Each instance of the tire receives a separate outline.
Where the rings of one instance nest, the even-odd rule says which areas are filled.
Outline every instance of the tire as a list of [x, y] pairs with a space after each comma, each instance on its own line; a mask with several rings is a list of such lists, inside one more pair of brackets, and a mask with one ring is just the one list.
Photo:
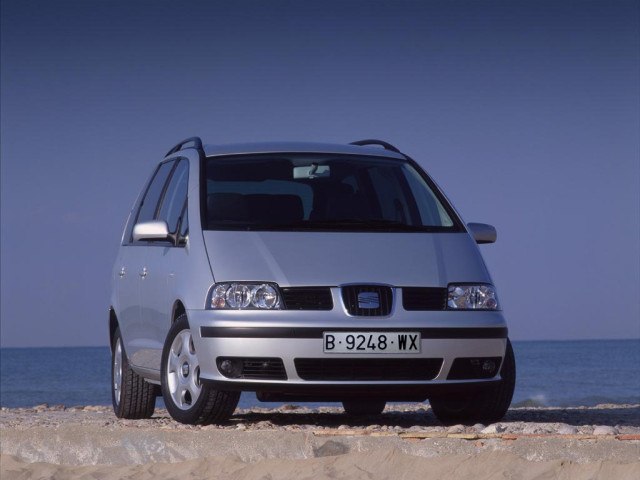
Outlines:
[[430, 399], [430, 404], [434, 414], [444, 425], [481, 423], [486, 424], [494, 423], [502, 419], [506, 413], [510, 405], [515, 387], [516, 375], [515, 359], [511, 343], [507, 338], [507, 346], [501, 372], [501, 381], [499, 385], [490, 389], [465, 396], [447, 397], [439, 397]]
[[386, 405], [386, 400], [368, 399], [355, 399], [353, 400], [346, 400], [342, 402], [345, 411], [349, 416], [354, 416], [381, 415]]
[[227, 422], [235, 410], [241, 393], [215, 390], [206, 384], [201, 383], [199, 377], [200, 369], [187, 317], [184, 313], [175, 322], [169, 331], [163, 349], [161, 369], [161, 385], [163, 398], [168, 411], [174, 420], [186, 424], [221, 424]]
[[156, 395], [156, 387], [146, 381], [130, 367], [123, 343], [119, 328], [114, 332], [111, 367], [111, 378], [112, 402], [115, 414], [118, 418], [131, 419], [143, 419], [150, 418], [154, 414]]

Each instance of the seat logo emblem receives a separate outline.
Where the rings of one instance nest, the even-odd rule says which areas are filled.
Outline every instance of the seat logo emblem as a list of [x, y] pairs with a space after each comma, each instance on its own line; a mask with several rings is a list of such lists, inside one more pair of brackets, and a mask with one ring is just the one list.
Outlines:
[[378, 293], [374, 292], [362, 292], [358, 294], [358, 307], [364, 309], [374, 309], [380, 307], [379, 301], [379, 297]]

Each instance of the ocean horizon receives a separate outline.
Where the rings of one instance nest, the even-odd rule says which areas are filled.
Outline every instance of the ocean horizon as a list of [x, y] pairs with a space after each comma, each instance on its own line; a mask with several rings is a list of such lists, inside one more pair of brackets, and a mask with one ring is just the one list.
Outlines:
[[[517, 368], [517, 379], [512, 406], [549, 406], [566, 407], [589, 406], [606, 403], [617, 404], [640, 404], [640, 338], [609, 340], [526, 340], [513, 342]], [[44, 404], [70, 407], [78, 405], [111, 405], [110, 378], [110, 352], [107, 346], [91, 347], [0, 347], [0, 407], [15, 408]], [[244, 392], [241, 397], [239, 408], [250, 408], [254, 406], [277, 407], [283, 403], [260, 403], [254, 393]], [[326, 402], [300, 403], [312, 407], [331, 404]], [[158, 407], [164, 406], [160, 397], [157, 402]]]

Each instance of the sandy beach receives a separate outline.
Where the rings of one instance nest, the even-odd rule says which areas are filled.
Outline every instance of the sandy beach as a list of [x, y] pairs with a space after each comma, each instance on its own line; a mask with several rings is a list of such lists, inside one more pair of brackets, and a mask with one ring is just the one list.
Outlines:
[[4, 409], [0, 412], [0, 476], [3, 480], [52, 478], [149, 479], [191, 478], [198, 479], [374, 479], [489, 478], [640, 479], [640, 405], [599, 405], [595, 407], [560, 408], [534, 407], [512, 408], [501, 422], [490, 425], [442, 427], [426, 405], [401, 405], [391, 404], [382, 415], [355, 419], [345, 416], [340, 408], [326, 407], [312, 409], [296, 405], [285, 405], [276, 410], [261, 408], [238, 410], [226, 426], [188, 426], [173, 422], [165, 410], [157, 409], [152, 419], [137, 421], [116, 419], [110, 407], [94, 406], [63, 407], [42, 405], [34, 408]]

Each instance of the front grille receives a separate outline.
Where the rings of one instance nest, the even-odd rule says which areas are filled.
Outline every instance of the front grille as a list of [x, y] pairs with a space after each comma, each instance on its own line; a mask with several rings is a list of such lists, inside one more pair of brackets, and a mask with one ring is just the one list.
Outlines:
[[[287, 374], [283, 362], [281, 358], [241, 357], [220, 357], [216, 358], [219, 371], [228, 378], [235, 378], [259, 380], [287, 380]], [[223, 362], [232, 365], [232, 369], [226, 370], [223, 367]]]
[[289, 310], [333, 310], [333, 302], [330, 287], [289, 287], [287, 288], [281, 288], [285, 308]]
[[408, 311], [430, 311], [445, 310], [447, 302], [447, 288], [435, 287], [402, 287], [403, 304], [403, 308]]
[[[386, 286], [370, 285], [352, 285], [342, 287], [342, 295], [345, 306], [349, 314], [355, 316], [383, 316], [388, 315], [391, 311], [393, 300], [392, 288]], [[374, 302], [367, 304], [367, 300]]]
[[329, 381], [398, 381], [431, 380], [437, 376], [443, 363], [443, 359], [437, 358], [427, 359], [423, 358], [413, 359], [382, 358], [356, 359], [296, 358], [294, 362], [298, 376], [304, 380]]

